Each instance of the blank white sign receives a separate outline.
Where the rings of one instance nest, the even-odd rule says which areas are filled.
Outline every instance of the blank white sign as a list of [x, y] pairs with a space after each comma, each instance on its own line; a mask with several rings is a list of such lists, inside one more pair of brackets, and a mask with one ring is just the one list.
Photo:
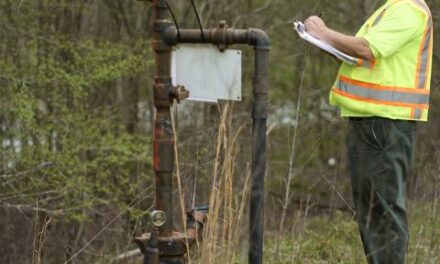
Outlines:
[[189, 91], [190, 95], [189, 100], [207, 102], [217, 102], [217, 100], [230, 100], [241, 101], [242, 96], [241, 89], [241, 77], [242, 73], [241, 62], [241, 51], [228, 49], [221, 53], [215, 45], [184, 44], [175, 47], [172, 57], [172, 76], [174, 85], [183, 85]]

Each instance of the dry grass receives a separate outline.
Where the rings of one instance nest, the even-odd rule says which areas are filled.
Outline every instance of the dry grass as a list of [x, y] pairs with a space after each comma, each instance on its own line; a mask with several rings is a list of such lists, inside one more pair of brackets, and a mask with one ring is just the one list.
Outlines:
[[[249, 191], [248, 184], [250, 176], [250, 172], [249, 168], [244, 172], [237, 173], [236, 162], [240, 149], [238, 142], [239, 137], [243, 130], [244, 126], [240, 126], [237, 130], [232, 130], [232, 105], [226, 104], [220, 111], [221, 115], [218, 128], [215, 148], [215, 157], [211, 182], [211, 189], [209, 199], [209, 216], [204, 230], [203, 243], [199, 244], [195, 250], [193, 257], [189, 262], [212, 264], [216, 264], [233, 263], [237, 255], [237, 248], [239, 248], [243, 237], [247, 232], [245, 214]], [[239, 179], [245, 175], [245, 179]]]

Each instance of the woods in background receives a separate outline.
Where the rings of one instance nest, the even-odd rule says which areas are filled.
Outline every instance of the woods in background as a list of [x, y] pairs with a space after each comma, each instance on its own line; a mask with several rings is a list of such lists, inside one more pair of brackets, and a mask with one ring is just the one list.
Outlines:
[[[116, 255], [133, 247], [130, 241], [134, 233], [148, 227], [146, 217], [154, 202], [151, 140], [152, 136], [152, 56], [150, 40], [151, 7], [148, 2], [119, 0], [59, 1], [40, 0], [24, 1], [1, 0], [0, 6], [0, 166], [0, 263], [101, 263], [106, 263]], [[227, 1], [223, 0], [197, 1], [204, 27], [216, 27], [219, 20], [226, 19], [229, 25], [238, 28], [256, 27], [266, 30], [271, 38], [271, 83], [268, 157], [266, 230], [281, 232], [295, 228], [290, 220], [298, 211], [301, 215], [328, 213], [337, 210], [352, 214], [344, 141], [346, 121], [340, 118], [337, 109], [328, 105], [328, 93], [338, 69], [338, 63], [303, 43], [292, 30], [290, 22], [326, 11], [324, 18], [330, 26], [352, 34], [382, 1], [374, 0], [309, 1], [253, 0]], [[228, 172], [235, 184], [227, 203], [240, 208], [246, 188], [250, 158], [252, 49], [236, 46], [243, 50], [243, 102], [231, 104], [222, 101], [217, 105], [185, 102], [174, 109], [177, 131], [180, 175], [183, 180], [184, 203], [186, 207], [207, 203], [212, 185], [221, 184], [212, 180], [213, 171]], [[440, 161], [440, 96], [438, 90], [440, 83], [440, 57], [435, 44], [430, 119], [429, 123], [419, 125], [419, 148], [415, 169], [409, 181], [409, 195], [415, 203], [438, 201], [440, 180], [438, 165]], [[181, 28], [198, 28], [189, 1], [169, 1]], [[435, 43], [439, 43], [440, 0], [429, 0], [435, 24]], [[283, 212], [286, 218], [280, 226], [279, 215]], [[296, 142], [291, 144], [296, 130]]]

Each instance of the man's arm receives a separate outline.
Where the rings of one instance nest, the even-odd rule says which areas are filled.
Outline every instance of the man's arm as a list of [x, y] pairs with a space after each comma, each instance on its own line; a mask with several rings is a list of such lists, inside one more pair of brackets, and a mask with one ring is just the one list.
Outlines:
[[360, 58], [365, 60], [372, 61], [375, 59], [374, 55], [368, 43], [365, 39], [357, 37], [346, 35], [331, 29], [327, 27], [322, 19], [316, 16], [312, 16], [305, 20], [305, 28], [308, 33], [317, 38], [328, 43], [337, 49], [349, 55]]

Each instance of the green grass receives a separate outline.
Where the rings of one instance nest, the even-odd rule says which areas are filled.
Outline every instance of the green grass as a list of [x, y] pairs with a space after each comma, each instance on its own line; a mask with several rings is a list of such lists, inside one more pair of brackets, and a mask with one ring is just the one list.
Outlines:
[[[360, 240], [358, 236], [356, 223], [349, 217], [337, 211], [332, 217], [326, 216], [315, 216], [307, 219], [307, 223], [302, 223], [303, 228], [296, 228], [289, 234], [285, 234], [281, 236], [273, 234], [267, 236], [265, 247], [265, 263], [360, 263], [363, 257], [363, 253]], [[279, 244], [279, 251], [277, 254], [277, 244]]]
[[[362, 264], [366, 262], [358, 232], [357, 224], [352, 217], [337, 211], [331, 215], [325, 215], [313, 216], [294, 223], [291, 232], [280, 235], [276, 233], [270, 233], [266, 235], [264, 263], [281, 263], [282, 264], [286, 263], [314, 264], [335, 263], [339, 264], [350, 263]], [[407, 263], [412, 264], [440, 263], [440, 220], [438, 210], [438, 206], [435, 202], [425, 203], [412, 203], [409, 210], [410, 216], [410, 242], [407, 257]], [[277, 244], [279, 244], [279, 249], [277, 254]]]

